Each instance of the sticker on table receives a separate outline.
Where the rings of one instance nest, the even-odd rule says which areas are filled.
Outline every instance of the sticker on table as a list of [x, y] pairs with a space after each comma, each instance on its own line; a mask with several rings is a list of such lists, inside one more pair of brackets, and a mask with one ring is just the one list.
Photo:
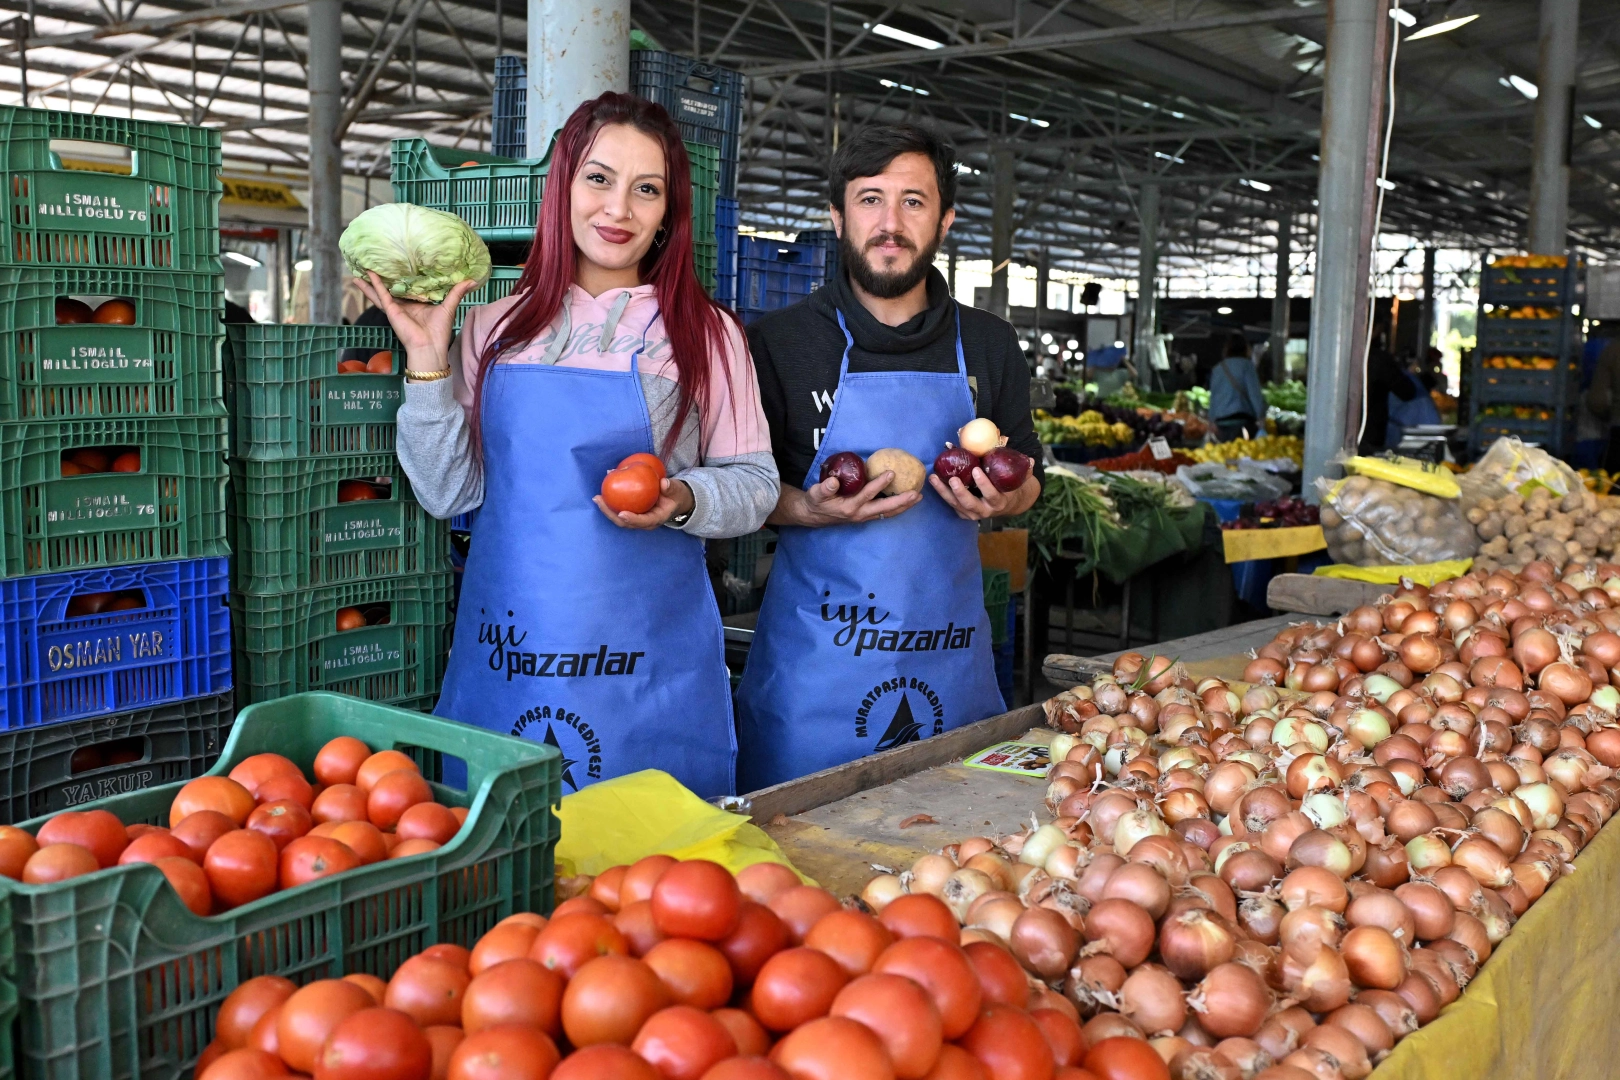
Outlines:
[[1051, 765], [1050, 748], [1047, 744], [1009, 741], [991, 746], [968, 757], [963, 763], [968, 767], [1026, 776], [1045, 777]]

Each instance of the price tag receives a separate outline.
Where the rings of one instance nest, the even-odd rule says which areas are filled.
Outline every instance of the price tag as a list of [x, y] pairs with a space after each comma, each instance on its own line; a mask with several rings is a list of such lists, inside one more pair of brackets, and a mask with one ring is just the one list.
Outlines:
[[1147, 444], [1155, 460], [1163, 461], [1171, 458], [1172, 452], [1166, 439], [1162, 437], [1151, 437]]

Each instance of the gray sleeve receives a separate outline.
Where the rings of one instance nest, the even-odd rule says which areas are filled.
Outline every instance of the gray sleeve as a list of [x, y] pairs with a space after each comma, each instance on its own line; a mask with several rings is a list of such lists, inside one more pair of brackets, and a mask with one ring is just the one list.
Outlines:
[[430, 517], [447, 519], [481, 506], [484, 494], [481, 464], [472, 452], [470, 427], [464, 409], [455, 396], [452, 378], [426, 383], [405, 382], [405, 397], [396, 417], [396, 451], [417, 500]]
[[703, 465], [676, 472], [675, 478], [686, 482], [693, 492], [695, 507], [692, 517], [682, 529], [689, 534], [714, 539], [742, 536], [759, 530], [776, 504], [779, 491], [779, 477], [774, 455], [767, 451], [727, 458], [710, 458]]

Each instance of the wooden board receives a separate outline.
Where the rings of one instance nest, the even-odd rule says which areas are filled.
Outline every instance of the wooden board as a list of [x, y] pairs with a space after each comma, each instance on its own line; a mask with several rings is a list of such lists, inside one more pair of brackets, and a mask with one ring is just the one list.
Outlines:
[[1300, 620], [1297, 616], [1283, 615], [1253, 621], [1155, 645], [1114, 652], [1101, 657], [1076, 657], [1065, 654], [1049, 654], [1043, 664], [1043, 675], [1054, 684], [1066, 687], [1088, 682], [1095, 674], [1112, 671], [1112, 660], [1125, 651], [1165, 655], [1181, 659], [1195, 678], [1216, 677], [1234, 680], [1240, 677], [1248, 659], [1245, 653], [1269, 642], [1279, 631]]
[[1392, 591], [1390, 586], [1357, 581], [1300, 574], [1278, 574], [1268, 583], [1267, 605], [1275, 610], [1321, 616], [1337, 616], [1363, 605], [1373, 603], [1379, 596]]
[[752, 820], [762, 824], [782, 815], [794, 815], [866, 791], [969, 755], [992, 744], [1013, 738], [1034, 727], [1044, 727], [1044, 712], [1039, 705], [1028, 706], [891, 750], [863, 757], [844, 764], [750, 793], [746, 797]]

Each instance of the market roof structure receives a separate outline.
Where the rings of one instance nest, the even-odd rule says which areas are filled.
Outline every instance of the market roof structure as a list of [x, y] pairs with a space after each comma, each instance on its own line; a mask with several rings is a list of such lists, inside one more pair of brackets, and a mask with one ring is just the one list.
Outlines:
[[[632, 21], [655, 45], [743, 70], [749, 78], [739, 191], [744, 224], [789, 230], [822, 225], [827, 158], [841, 135], [876, 119], [930, 120], [957, 142], [964, 164], [957, 244], [964, 258], [987, 257], [997, 165], [1015, 175], [1014, 248], [1021, 262], [1045, 248], [1052, 267], [1123, 278], [1136, 270], [1138, 190], [1154, 183], [1162, 190], [1160, 273], [1272, 249], [1280, 214], [1309, 215], [1316, 194], [1325, 4], [1316, 0], [973, 0], [871, 3], [800, 0], [632, 0]], [[17, 101], [25, 78], [28, 103], [221, 127], [229, 170], [297, 175], [306, 166], [305, 11], [290, 0], [25, 0], [6, 0], [12, 46], [0, 58], [0, 101]], [[1401, 5], [1413, 20], [1402, 36], [1472, 15], [1471, 22], [1399, 45], [1384, 228], [1450, 248], [1524, 245], [1537, 58], [1538, 5], [1527, 0], [1420, 0]], [[514, 0], [349, 0], [343, 4], [346, 172], [386, 177], [390, 138], [415, 134], [469, 146], [487, 140], [494, 57], [525, 51], [525, 8]], [[1570, 204], [1571, 240], [1602, 256], [1620, 245], [1620, 4], [1588, 0], [1582, 7]], [[26, 76], [14, 46], [26, 40]]]

